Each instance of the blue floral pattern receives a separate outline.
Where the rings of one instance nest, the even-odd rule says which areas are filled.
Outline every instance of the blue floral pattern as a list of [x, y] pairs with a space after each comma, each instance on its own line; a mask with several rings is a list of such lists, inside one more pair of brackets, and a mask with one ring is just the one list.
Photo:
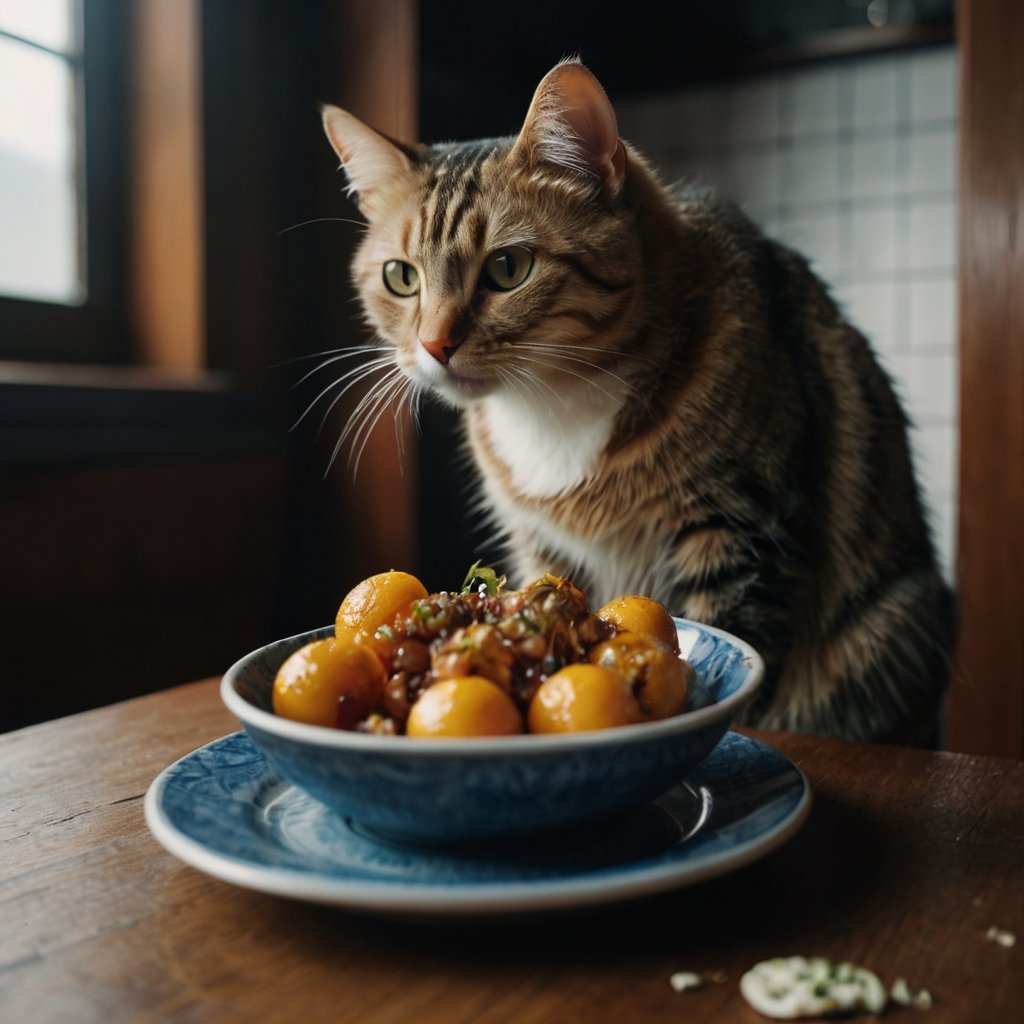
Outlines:
[[688, 777], [651, 804], [612, 819], [530, 839], [440, 848], [389, 841], [337, 814], [281, 777], [245, 733], [232, 734], [202, 748], [169, 767], [155, 780], [147, 797], [147, 818], [156, 837], [184, 861], [231, 882], [264, 891], [380, 912], [427, 913], [507, 912], [591, 903], [682, 886], [732, 869], [772, 849], [797, 829], [807, 813], [811, 794], [803, 774], [781, 754], [750, 738], [730, 731]]

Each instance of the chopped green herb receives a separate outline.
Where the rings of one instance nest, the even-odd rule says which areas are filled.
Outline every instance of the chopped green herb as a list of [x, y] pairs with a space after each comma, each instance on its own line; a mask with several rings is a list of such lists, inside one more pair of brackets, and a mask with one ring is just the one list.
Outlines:
[[474, 589], [473, 585], [475, 581], [480, 581], [479, 587], [481, 595], [496, 596], [505, 583], [505, 576], [499, 577], [493, 568], [482, 566], [478, 560], [470, 568], [463, 582], [460, 593], [464, 595], [469, 593]]

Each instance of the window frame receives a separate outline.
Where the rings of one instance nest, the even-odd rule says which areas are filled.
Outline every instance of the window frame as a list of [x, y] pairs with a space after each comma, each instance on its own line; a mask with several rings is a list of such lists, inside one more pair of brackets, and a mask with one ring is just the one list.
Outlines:
[[113, 0], [81, 0], [78, 12], [78, 32], [83, 44], [75, 84], [78, 132], [79, 213], [83, 226], [86, 297], [81, 303], [71, 305], [0, 295], [0, 361], [123, 364], [130, 360], [126, 312], [127, 146], [130, 96], [127, 81], [127, 55], [132, 19], [125, 15], [131, 10]]

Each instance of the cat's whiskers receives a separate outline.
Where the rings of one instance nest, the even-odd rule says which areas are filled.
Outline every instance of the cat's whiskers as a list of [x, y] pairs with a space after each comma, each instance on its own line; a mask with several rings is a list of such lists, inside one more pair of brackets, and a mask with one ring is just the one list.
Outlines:
[[[533, 339], [516, 341], [516, 347], [531, 346], [541, 346], [552, 351], [567, 351], [578, 355], [581, 346], [576, 342], [561, 342]], [[653, 358], [623, 347], [604, 347], [600, 350], [606, 354], [623, 357], [635, 362], [644, 362], [653, 367], [659, 365], [658, 361]]]
[[293, 225], [278, 232], [278, 237], [303, 227], [325, 222], [350, 224], [359, 228], [363, 231], [367, 230], [369, 226], [367, 222], [347, 218], [329, 217], [320, 217], [301, 222]]
[[369, 376], [393, 364], [393, 356], [385, 355], [354, 368], [334, 380], [321, 390], [309, 404], [289, 430], [294, 431], [303, 421], [325, 395], [342, 385], [337, 395], [332, 399], [324, 413], [316, 436], [319, 436], [330, 413], [335, 406], [352, 386]]
[[398, 367], [394, 365], [360, 400], [335, 443], [325, 474], [325, 478], [345, 443], [351, 436], [348, 464], [353, 469], [353, 479], [357, 475], [359, 462], [366, 445], [380, 417], [387, 408], [395, 394], [396, 390], [406, 386], [406, 379]]
[[[362, 426], [362, 439], [358, 445], [358, 449], [350, 453], [348, 463], [352, 469], [353, 481], [357, 478], [359, 465], [364, 451], [382, 416], [394, 402], [395, 398], [401, 395], [409, 386], [408, 380], [399, 373], [392, 378], [380, 391], [376, 403], [376, 412], [371, 412]], [[396, 436], [398, 436], [398, 419], [401, 409], [401, 400], [391, 408], [395, 419]], [[398, 446], [400, 456], [403, 451], [403, 445], [399, 439]], [[354, 438], [358, 437], [358, 431]]]
[[545, 388], [576, 421], [578, 429], [581, 425], [577, 413], [551, 385], [524, 367], [518, 366], [502, 368], [509, 375], [501, 374], [510, 388], [524, 397], [524, 404], [531, 405], [529, 391], [533, 393], [550, 421], [557, 429], [563, 444], [567, 443], [565, 425], [559, 415], [547, 402], [540, 388]]
[[367, 346], [356, 350], [340, 350], [340, 354], [331, 355], [305, 374], [291, 386], [291, 391], [298, 387], [315, 374], [333, 364], [357, 356], [363, 356], [371, 352], [377, 352], [375, 360], [368, 360], [366, 364], [360, 365], [368, 365], [383, 357], [388, 361], [392, 361], [393, 357], [382, 354], [378, 347]]
[[562, 429], [557, 412], [551, 406], [541, 389], [546, 390], [554, 400], [558, 402], [566, 413], [575, 414], [563, 395], [542, 378], [525, 366], [513, 364], [499, 369], [499, 373], [510, 388], [522, 398], [524, 405], [543, 411]]
[[399, 450], [400, 454], [404, 454], [404, 439], [398, 432], [397, 421], [400, 415], [405, 415], [418, 436], [422, 435], [420, 404], [424, 391], [423, 387], [409, 379], [408, 386], [400, 399], [396, 414], [396, 433], [398, 437]]
[[562, 348], [578, 351], [574, 346], [560, 346], [552, 343], [538, 342], [518, 342], [516, 349], [528, 349], [534, 352], [545, 354], [552, 352], [556, 355], [557, 360], [564, 360], [582, 364], [608, 376], [620, 383], [627, 391], [636, 394], [636, 389], [633, 384], [611, 370], [593, 361], [577, 355], [568, 355], [555, 350]]
[[[548, 392], [554, 400], [558, 402], [566, 412], [572, 412], [571, 407], [563, 395], [558, 392], [551, 384], [525, 366], [513, 364], [507, 367], [501, 368], [513, 376], [505, 379], [513, 379], [518, 383], [526, 384], [538, 398], [542, 398], [542, 388]], [[552, 416], [558, 415], [548, 407], [546, 401], [540, 402]], [[523, 394], [520, 388], [518, 393]]]
[[396, 367], [392, 367], [378, 380], [374, 381], [372, 385], [360, 399], [352, 411], [344, 428], [340, 434], [337, 443], [340, 447], [351, 434], [353, 445], [362, 432], [362, 427], [367, 417], [371, 416], [380, 404], [382, 395], [387, 391], [396, 380], [402, 377], [401, 371]]
[[[517, 357], [522, 361], [546, 367], [577, 379], [597, 390], [611, 402], [615, 403], [620, 399], [603, 387], [594, 379], [565, 366], [560, 366], [544, 360], [531, 358], [517, 353]], [[622, 382], [628, 389], [629, 385]], [[594, 366], [595, 370], [601, 367]]]
[[345, 346], [314, 353], [308, 353], [290, 358], [276, 363], [269, 364], [271, 369], [276, 369], [312, 359], [331, 357], [346, 353], [354, 355], [380, 351], [380, 344], [359, 346]]

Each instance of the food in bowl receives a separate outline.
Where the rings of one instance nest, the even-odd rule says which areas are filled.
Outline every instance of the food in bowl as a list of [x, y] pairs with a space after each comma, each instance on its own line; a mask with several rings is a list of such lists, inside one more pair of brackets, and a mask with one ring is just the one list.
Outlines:
[[572, 732], [617, 727], [666, 718], [683, 711], [694, 681], [693, 669], [680, 658], [675, 621], [665, 607], [649, 597], [625, 595], [593, 612], [584, 593], [567, 578], [548, 574], [519, 590], [507, 590], [494, 571], [474, 565], [459, 592], [429, 593], [420, 581], [406, 572], [386, 572], [364, 579], [346, 595], [337, 612], [334, 636], [314, 640], [294, 652], [279, 669], [273, 687], [273, 707], [276, 714], [300, 722], [368, 733], [441, 738]]
[[[674, 619], [682, 657], [694, 669], [695, 681], [682, 714], [622, 727], [559, 733], [474, 737], [438, 736], [427, 741], [351, 729], [317, 727], [273, 713], [273, 686], [283, 664], [298, 650], [318, 640], [335, 639], [333, 624], [275, 641], [240, 657], [225, 673], [220, 692], [228, 709], [240, 720], [253, 744], [265, 756], [281, 779], [374, 836], [421, 845], [476, 844], [565, 831], [634, 811], [674, 786], [719, 743], [740, 709], [755, 697], [763, 677], [763, 660], [744, 640], [704, 624]], [[278, 789], [260, 794], [272, 811]]]

